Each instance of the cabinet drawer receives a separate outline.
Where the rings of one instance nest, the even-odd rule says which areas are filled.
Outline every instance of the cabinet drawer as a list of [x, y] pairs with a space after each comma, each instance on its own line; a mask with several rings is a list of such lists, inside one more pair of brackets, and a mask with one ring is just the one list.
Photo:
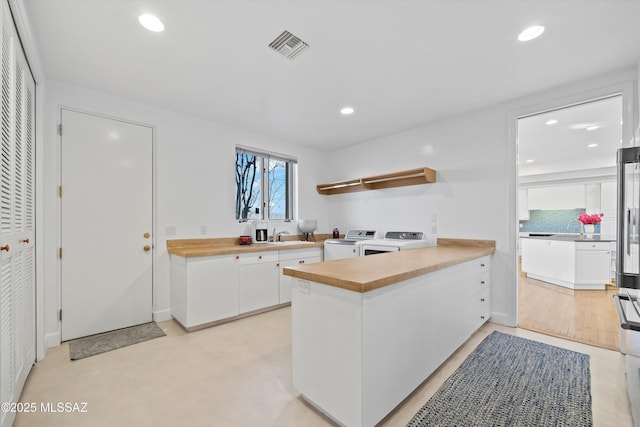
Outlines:
[[489, 271], [490, 267], [490, 256], [485, 256], [474, 261], [477, 263], [477, 267], [480, 273], [481, 272], [485, 272]]
[[486, 271], [476, 277], [475, 279], [475, 283], [474, 288], [472, 291], [473, 295], [479, 292], [483, 292], [489, 289], [490, 287], [490, 271]]
[[491, 310], [490, 291], [489, 287], [480, 293], [474, 296], [476, 319], [481, 324], [488, 320], [491, 316]]
[[481, 313], [488, 311], [490, 311], [490, 290], [491, 289], [487, 288], [475, 295], [473, 298], [476, 305], [476, 309]]
[[610, 242], [576, 242], [576, 250], [581, 250], [579, 251], [588, 250], [602, 250], [609, 251], [610, 249]]
[[278, 259], [278, 251], [270, 251], [268, 252], [256, 252], [237, 255], [236, 257], [239, 261], [240, 265], [252, 264], [274, 262], [272, 263], [277, 263]]
[[306, 249], [279, 250], [279, 260], [281, 261], [285, 260], [300, 259], [315, 257], [322, 257], [323, 252], [322, 248], [310, 248]]

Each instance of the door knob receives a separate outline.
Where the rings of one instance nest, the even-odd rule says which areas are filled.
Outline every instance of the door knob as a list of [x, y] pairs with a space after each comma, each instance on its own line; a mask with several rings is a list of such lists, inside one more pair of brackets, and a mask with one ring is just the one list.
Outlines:
[[146, 232], [143, 234], [144, 239], [145, 238], [150, 238], [150, 233]]
[[149, 252], [151, 248], [151, 246], [147, 245], [146, 244], [143, 248], [145, 252]]
[[0, 247], [0, 250], [3, 251], [9, 252], [10, 248], [11, 247], [7, 244], [3, 245], [5, 246]]

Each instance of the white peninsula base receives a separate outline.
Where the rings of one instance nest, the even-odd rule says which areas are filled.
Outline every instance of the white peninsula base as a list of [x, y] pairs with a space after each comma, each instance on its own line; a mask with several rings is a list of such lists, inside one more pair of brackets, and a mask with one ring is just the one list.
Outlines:
[[292, 298], [293, 385], [305, 399], [339, 424], [352, 427], [373, 426], [385, 417], [433, 372], [490, 317], [490, 256], [480, 258], [367, 292], [362, 293], [295, 278]]
[[522, 262], [522, 269], [529, 278], [543, 281], [571, 289], [578, 290], [603, 290], [611, 282], [610, 263], [610, 241], [569, 240], [553, 237], [548, 239], [532, 238], [521, 238]]

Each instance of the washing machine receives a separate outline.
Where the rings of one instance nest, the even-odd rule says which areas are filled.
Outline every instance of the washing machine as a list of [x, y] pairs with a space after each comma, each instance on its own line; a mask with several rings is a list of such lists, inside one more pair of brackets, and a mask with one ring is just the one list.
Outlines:
[[324, 261], [328, 261], [338, 259], [348, 258], [360, 256], [360, 243], [366, 240], [377, 239], [378, 233], [374, 230], [369, 230], [355, 229], [353, 230], [348, 230], [344, 238], [340, 239], [327, 239], [324, 243]]

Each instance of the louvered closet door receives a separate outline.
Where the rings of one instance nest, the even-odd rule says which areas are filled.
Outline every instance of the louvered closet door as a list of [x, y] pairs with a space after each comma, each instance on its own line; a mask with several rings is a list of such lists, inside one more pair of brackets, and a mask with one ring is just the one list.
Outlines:
[[[0, 177], [0, 284], [0, 402], [16, 402], [19, 396], [29, 371], [35, 360], [35, 262], [34, 221], [35, 179], [35, 85], [20, 46], [6, 1], [2, 0], [0, 57], [2, 62], [1, 73], [1, 93], [2, 112], [0, 116], [1, 154], [2, 169]], [[15, 416], [13, 412], [0, 412], [0, 427], [10, 426]]]

